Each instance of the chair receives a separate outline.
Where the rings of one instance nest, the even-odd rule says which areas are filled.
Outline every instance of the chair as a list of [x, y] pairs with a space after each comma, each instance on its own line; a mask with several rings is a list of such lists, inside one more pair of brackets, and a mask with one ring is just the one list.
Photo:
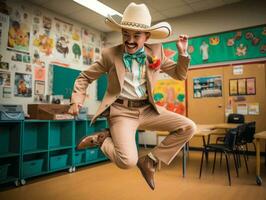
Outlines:
[[238, 131], [238, 133], [236, 139], [236, 150], [238, 162], [238, 167], [242, 166], [241, 165], [240, 154], [240, 152], [242, 152], [245, 163], [246, 168], [247, 172], [248, 173], [249, 173], [247, 161], [247, 154], [246, 156], [247, 148], [245, 151], [244, 147], [247, 146], [247, 124], [242, 124], [237, 127]]
[[202, 153], [199, 178], [201, 178], [204, 155], [210, 151], [214, 151], [215, 152], [213, 165], [212, 172], [213, 173], [214, 173], [216, 158], [216, 154], [217, 152], [221, 152], [224, 153], [226, 160], [227, 172], [228, 176], [229, 184], [231, 187], [231, 182], [230, 169], [228, 159], [228, 154], [231, 153], [233, 154], [234, 159], [235, 169], [237, 174], [237, 178], [239, 176], [238, 169], [238, 167], [235, 152], [236, 148], [235, 143], [236, 145], [236, 138], [238, 133], [238, 129], [236, 128], [232, 129], [229, 129], [226, 134], [224, 138], [224, 143], [222, 144], [207, 144], [204, 148], [202, 152]]
[[227, 121], [227, 123], [235, 123], [240, 124], [241, 123], [245, 123], [245, 119], [244, 115], [240, 114], [232, 113], [233, 114], [229, 114]]
[[[234, 123], [238, 124], [245, 123], [245, 116], [241, 114], [234, 113], [230, 113], [232, 114], [229, 114], [227, 119], [227, 123]], [[216, 138], [216, 143], [221, 142], [225, 141], [224, 140], [224, 137], [222, 136]], [[222, 155], [221, 153], [220, 160], [220, 166], [222, 162]]]
[[254, 150], [256, 150], [256, 146], [254, 142], [254, 135], [256, 131], [256, 122], [254, 121], [252, 122], [246, 123], [246, 135], [245, 133], [246, 146], [247, 152], [248, 150], [248, 145], [246, 144], [251, 143], [254, 145]]

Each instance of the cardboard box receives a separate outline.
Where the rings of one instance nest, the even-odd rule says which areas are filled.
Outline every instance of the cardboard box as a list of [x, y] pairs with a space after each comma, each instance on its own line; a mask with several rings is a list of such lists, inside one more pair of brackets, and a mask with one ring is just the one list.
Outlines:
[[52, 120], [59, 120], [70, 119], [74, 119], [74, 116], [73, 116], [67, 113], [70, 107], [69, 105], [53, 104], [28, 104], [28, 114], [30, 115], [30, 119]]

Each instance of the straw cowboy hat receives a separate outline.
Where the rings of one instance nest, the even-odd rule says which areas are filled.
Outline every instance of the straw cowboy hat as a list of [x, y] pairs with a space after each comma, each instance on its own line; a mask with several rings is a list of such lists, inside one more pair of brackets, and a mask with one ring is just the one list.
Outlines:
[[105, 20], [105, 23], [111, 28], [115, 31], [121, 32], [121, 29], [126, 29], [140, 31], [146, 32], [150, 32], [151, 34], [150, 38], [157, 39], [161, 39], [166, 38], [171, 35], [171, 26], [166, 22], [161, 22], [152, 26], [151, 25], [151, 16], [149, 11], [146, 5], [144, 4], [140, 4], [130, 3], [125, 10], [123, 14], [123, 16], [121, 22], [117, 22], [113, 17], [109, 15]]

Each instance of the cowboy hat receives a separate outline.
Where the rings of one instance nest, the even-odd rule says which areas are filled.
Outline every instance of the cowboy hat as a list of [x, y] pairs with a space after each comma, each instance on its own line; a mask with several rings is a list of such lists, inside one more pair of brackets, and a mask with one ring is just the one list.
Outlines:
[[140, 4], [130, 3], [125, 10], [123, 14], [123, 16], [121, 22], [117, 22], [113, 16], [107, 15], [109, 16], [105, 19], [105, 23], [111, 28], [115, 31], [121, 32], [121, 29], [137, 30], [136, 31], [150, 32], [151, 36], [150, 37], [154, 39], [161, 39], [166, 38], [171, 35], [171, 27], [169, 23], [165, 22], [161, 22], [151, 26], [151, 16], [149, 11], [146, 5], [144, 4]]

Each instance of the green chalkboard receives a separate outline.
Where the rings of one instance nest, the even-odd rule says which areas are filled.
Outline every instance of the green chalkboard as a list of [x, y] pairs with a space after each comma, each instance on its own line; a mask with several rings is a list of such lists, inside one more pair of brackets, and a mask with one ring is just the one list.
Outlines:
[[52, 65], [53, 77], [52, 95], [63, 95], [65, 99], [66, 98], [70, 98], [73, 90], [74, 83], [81, 71], [79, 70], [63, 67], [55, 65]]
[[[189, 41], [188, 53], [190, 54], [191, 58], [191, 67], [204, 64], [224, 62], [241, 60], [248, 59], [262, 58], [266, 58], [266, 25], [262, 25], [260, 26], [242, 29], [226, 32], [207, 35], [198, 37], [190, 38]], [[171, 58], [176, 61], [178, 55], [176, 45], [176, 41], [165, 43], [163, 45], [166, 56]]]

